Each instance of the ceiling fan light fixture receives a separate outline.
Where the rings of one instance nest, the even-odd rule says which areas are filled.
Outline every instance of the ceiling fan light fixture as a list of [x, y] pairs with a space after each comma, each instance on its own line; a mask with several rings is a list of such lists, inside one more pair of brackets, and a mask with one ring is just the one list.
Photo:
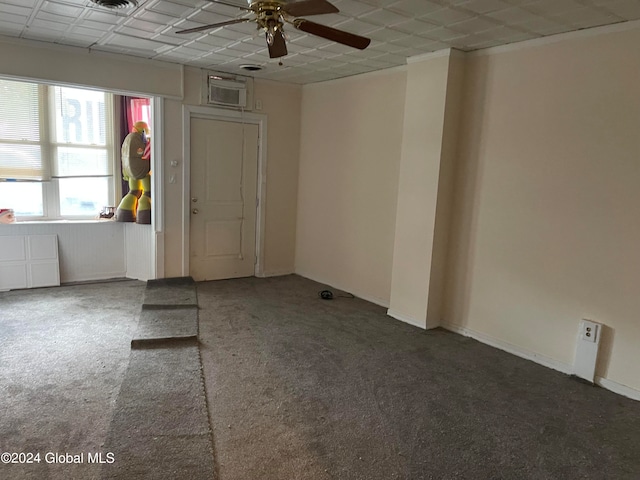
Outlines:
[[99, 6], [112, 9], [123, 8], [128, 8], [135, 7], [139, 4], [137, 0], [91, 0], [91, 2], [96, 4]]

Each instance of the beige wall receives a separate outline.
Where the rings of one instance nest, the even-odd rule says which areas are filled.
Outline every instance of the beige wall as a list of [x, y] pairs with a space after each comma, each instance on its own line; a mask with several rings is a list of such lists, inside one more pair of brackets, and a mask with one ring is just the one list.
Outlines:
[[433, 328], [439, 326], [446, 255], [446, 234], [450, 221], [449, 209], [452, 181], [452, 167], [455, 161], [455, 149], [450, 139], [457, 137], [458, 102], [454, 99], [458, 95], [462, 77], [462, 54], [447, 50], [413, 61], [408, 65], [406, 94], [404, 104], [404, 124], [399, 178], [389, 315], [422, 328]]
[[262, 112], [268, 115], [266, 211], [265, 240], [265, 275], [274, 275], [294, 273], [298, 180], [298, 164], [300, 153], [300, 136], [302, 87], [261, 80], [255, 80], [254, 99], [262, 101]]
[[[298, 164], [300, 132], [301, 86], [255, 80], [254, 85], [254, 99], [262, 101], [262, 110], [254, 112], [267, 115], [267, 143], [266, 206], [264, 241], [264, 275], [294, 273], [295, 234]], [[182, 256], [184, 249], [182, 234], [183, 215], [182, 198], [182, 160], [183, 156], [182, 133], [182, 105], [199, 105], [201, 97], [202, 70], [188, 66], [184, 72], [185, 97], [183, 102], [165, 100], [165, 144], [164, 167], [165, 209], [165, 271], [167, 277], [183, 275]], [[172, 168], [169, 163], [175, 159], [179, 160], [180, 168]], [[176, 175], [176, 184], [168, 183], [172, 174]]]
[[640, 292], [640, 225], [638, 208], [640, 204], [640, 57], [640, 31], [634, 30], [568, 39], [550, 44], [472, 57], [468, 62], [462, 145], [456, 190], [450, 276], [448, 286], [447, 321], [480, 334], [559, 365], [572, 366], [578, 326], [583, 317], [607, 324], [596, 375], [640, 391]]
[[[96, 87], [119, 92], [132, 92], [163, 97], [163, 157], [155, 160], [162, 164], [165, 214], [164, 225], [165, 277], [185, 275], [182, 259], [185, 248], [182, 232], [183, 224], [183, 105], [198, 105], [200, 101], [201, 70], [173, 64], [149, 61], [120, 55], [89, 53], [84, 49], [17, 40], [0, 41], [0, 75]], [[259, 112], [267, 115], [267, 180], [264, 267], [265, 275], [290, 273], [294, 270], [295, 231], [300, 122], [301, 86], [255, 81], [255, 98], [262, 99], [263, 109]], [[170, 166], [173, 159], [179, 162], [177, 167]], [[175, 175], [175, 183], [170, 183], [171, 175]]]
[[303, 90], [300, 165], [297, 222], [296, 273], [325, 282], [381, 304], [388, 305], [390, 288], [399, 161], [402, 142], [403, 109], [406, 81], [405, 71], [392, 71], [386, 73], [353, 77], [348, 79], [305, 86]]

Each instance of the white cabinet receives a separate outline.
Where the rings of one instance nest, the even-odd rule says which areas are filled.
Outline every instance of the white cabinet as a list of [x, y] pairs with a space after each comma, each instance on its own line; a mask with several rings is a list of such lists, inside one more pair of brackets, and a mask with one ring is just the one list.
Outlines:
[[57, 235], [16, 235], [14, 236], [0, 236], [0, 290], [54, 286], [60, 285], [60, 280]]

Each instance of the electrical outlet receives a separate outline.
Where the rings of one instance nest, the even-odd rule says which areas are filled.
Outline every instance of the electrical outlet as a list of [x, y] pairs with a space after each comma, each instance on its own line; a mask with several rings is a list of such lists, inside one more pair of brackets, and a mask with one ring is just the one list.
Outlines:
[[598, 331], [598, 324], [587, 320], [582, 320], [581, 335], [582, 340], [589, 342], [596, 343], [597, 339]]

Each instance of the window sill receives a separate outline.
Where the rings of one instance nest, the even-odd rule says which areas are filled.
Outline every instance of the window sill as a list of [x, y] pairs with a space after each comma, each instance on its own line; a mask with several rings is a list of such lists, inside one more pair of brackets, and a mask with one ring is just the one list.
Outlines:
[[63, 219], [59, 219], [55, 220], [33, 220], [17, 221], [12, 223], [4, 224], [0, 224], [1, 225], [35, 225], [58, 224], [87, 224], [110, 223], [125, 223], [123, 222], [117, 222], [111, 219], [79, 219], [75, 220]]

